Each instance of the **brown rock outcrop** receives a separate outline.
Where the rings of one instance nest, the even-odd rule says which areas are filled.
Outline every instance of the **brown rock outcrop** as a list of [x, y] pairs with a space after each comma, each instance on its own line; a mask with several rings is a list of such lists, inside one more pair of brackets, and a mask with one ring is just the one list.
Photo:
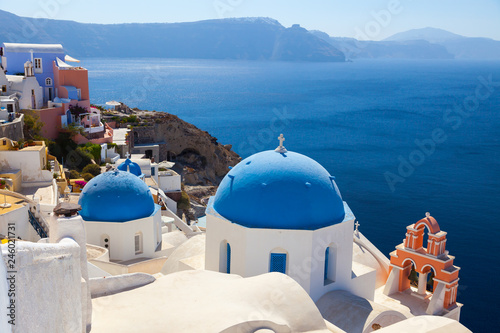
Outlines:
[[241, 160], [240, 156], [231, 150], [229, 145], [225, 146], [219, 143], [216, 138], [174, 115], [161, 112], [149, 112], [148, 123], [133, 127], [130, 133], [130, 139], [134, 144], [158, 144], [160, 149], [159, 155], [161, 161], [166, 160], [176, 162], [176, 171], [181, 172], [185, 183], [189, 185], [218, 185], [229, 170], [229, 166], [234, 166]]

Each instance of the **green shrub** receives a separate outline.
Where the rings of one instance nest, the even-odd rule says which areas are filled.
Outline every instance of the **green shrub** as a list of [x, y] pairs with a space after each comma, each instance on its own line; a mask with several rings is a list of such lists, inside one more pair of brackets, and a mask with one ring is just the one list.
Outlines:
[[73, 169], [81, 170], [87, 165], [92, 163], [93, 156], [87, 151], [86, 151], [80, 147], [78, 147], [78, 148], [67, 155], [66, 163], [68, 167]]
[[122, 123], [137, 123], [139, 120], [137, 116], [135, 115], [131, 115], [127, 117], [123, 117], [121, 120]]
[[80, 176], [79, 172], [75, 170], [71, 170], [69, 173], [69, 178], [72, 179], [79, 179], [80, 177]]
[[88, 182], [89, 181], [93, 178], [95, 177], [90, 173], [83, 173], [82, 176], [83, 179]]
[[115, 143], [108, 143], [107, 146], [108, 149], [116, 148], [117, 146], [117, 144]]
[[84, 145], [79, 146], [79, 149], [82, 151], [87, 152], [92, 156], [91, 160], [92, 158], [96, 163], [100, 163], [101, 153], [101, 146], [98, 144], [93, 144], [89, 142]]
[[[64, 160], [66, 163], [70, 157], [68, 156], [70, 152], [74, 152], [77, 146], [77, 145], [71, 138], [71, 134], [67, 132], [60, 132], [57, 138], [53, 141], [48, 144], [50, 154], [56, 157], [60, 161]], [[71, 169], [77, 166], [67, 165]]]
[[184, 191], [182, 191], [181, 199], [177, 202], [177, 208], [179, 209], [186, 210], [190, 209], [190, 200], [188, 194]]
[[101, 173], [101, 169], [99, 165], [95, 164], [89, 164], [83, 168], [82, 172], [83, 174], [88, 173], [89, 173], [94, 176], [96, 176], [100, 174]]
[[25, 138], [33, 140], [34, 139], [40, 139], [41, 137], [41, 132], [44, 125], [44, 124], [40, 119], [38, 115], [33, 111], [31, 111], [25, 110], [27, 111], [23, 111], [24, 115], [24, 120], [23, 133]]

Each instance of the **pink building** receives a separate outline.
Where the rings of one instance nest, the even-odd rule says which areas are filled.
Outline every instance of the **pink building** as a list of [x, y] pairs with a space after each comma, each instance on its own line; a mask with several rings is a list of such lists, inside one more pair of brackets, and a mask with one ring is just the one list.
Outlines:
[[[88, 80], [88, 70], [79, 66], [72, 66], [57, 58], [53, 63], [55, 98], [49, 100], [46, 107], [35, 110], [44, 124], [42, 132], [45, 137], [53, 139], [57, 138], [59, 132], [64, 130], [68, 125], [72, 124], [83, 128], [84, 135], [78, 134], [74, 139], [76, 143], [81, 144], [89, 142], [100, 144], [112, 142], [113, 130], [108, 126], [102, 123], [101, 118], [100, 110], [90, 106], [90, 100]], [[84, 109], [85, 111], [81, 109], [77, 112], [71, 112], [72, 108], [77, 106]]]

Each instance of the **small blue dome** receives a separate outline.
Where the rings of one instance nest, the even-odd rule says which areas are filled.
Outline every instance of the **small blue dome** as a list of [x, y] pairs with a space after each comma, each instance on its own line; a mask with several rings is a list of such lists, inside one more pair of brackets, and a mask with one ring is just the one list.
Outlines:
[[122, 171], [129, 172], [139, 177], [143, 174], [142, 173], [140, 166], [136, 163], [127, 158], [126, 160], [117, 167], [117, 169]]
[[221, 182], [214, 199], [214, 209], [224, 217], [234, 223], [253, 228], [314, 230], [342, 222], [345, 214], [342, 198], [332, 177], [325, 168], [310, 158], [294, 152], [280, 153], [273, 151], [265, 151], [251, 156], [241, 162], [231, 170]]
[[155, 204], [150, 189], [142, 180], [130, 173], [121, 171], [111, 171], [99, 175], [88, 182], [84, 188], [80, 197], [79, 202], [82, 208], [80, 214], [85, 221], [125, 222], [151, 216], [155, 210]]

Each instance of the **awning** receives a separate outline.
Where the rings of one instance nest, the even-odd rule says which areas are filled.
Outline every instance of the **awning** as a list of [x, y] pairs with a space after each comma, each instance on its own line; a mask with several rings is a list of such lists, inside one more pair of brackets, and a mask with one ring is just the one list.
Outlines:
[[80, 63], [80, 60], [74, 58], [68, 55], [65, 55], [64, 61], [69, 62], [73, 62]]
[[56, 62], [58, 67], [61, 68], [73, 68], [73, 66], [67, 64], [63, 61], [60, 58], [56, 57]]

